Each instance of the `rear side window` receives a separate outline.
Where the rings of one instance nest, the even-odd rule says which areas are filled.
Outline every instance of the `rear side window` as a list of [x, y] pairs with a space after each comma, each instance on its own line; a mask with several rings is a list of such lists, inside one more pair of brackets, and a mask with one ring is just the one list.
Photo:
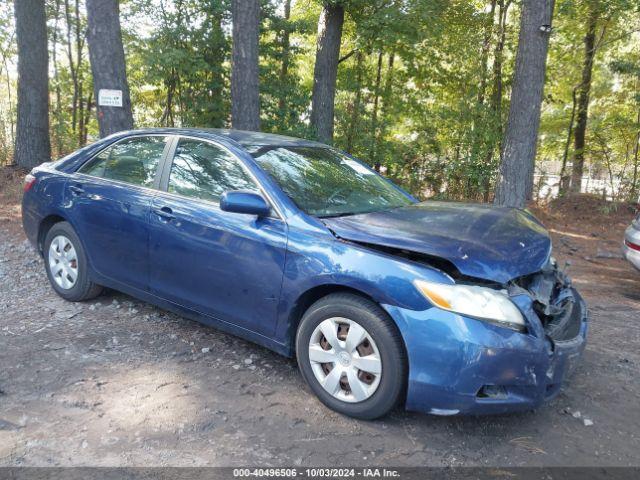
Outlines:
[[224, 192], [232, 190], [246, 190], [259, 191], [258, 186], [244, 169], [237, 158], [225, 150], [210, 143], [203, 141], [191, 139], [181, 139], [178, 144], [172, 164], [169, 178], [168, 191], [185, 196], [217, 202]]
[[97, 177], [124, 182], [149, 188], [153, 185], [159, 163], [162, 157], [168, 138], [161, 136], [150, 136], [148, 137], [134, 137], [123, 140], [104, 150], [78, 170], [81, 173]]

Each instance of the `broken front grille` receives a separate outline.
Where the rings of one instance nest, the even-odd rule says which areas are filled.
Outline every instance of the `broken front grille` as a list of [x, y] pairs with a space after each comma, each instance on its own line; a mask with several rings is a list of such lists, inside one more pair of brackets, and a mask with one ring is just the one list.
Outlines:
[[548, 316], [539, 315], [543, 323], [545, 331], [549, 337], [556, 341], [570, 340], [578, 336], [580, 332], [581, 322], [583, 315], [581, 302], [580, 304], [573, 296], [564, 300], [559, 306], [561, 310], [554, 315]]
[[584, 314], [582, 304], [578, 299], [567, 276], [557, 268], [556, 262], [550, 261], [540, 272], [518, 279], [514, 282], [518, 287], [526, 290], [533, 302], [533, 309], [541, 320], [546, 334], [555, 341], [563, 341], [570, 340], [578, 336], [580, 332], [581, 322]]

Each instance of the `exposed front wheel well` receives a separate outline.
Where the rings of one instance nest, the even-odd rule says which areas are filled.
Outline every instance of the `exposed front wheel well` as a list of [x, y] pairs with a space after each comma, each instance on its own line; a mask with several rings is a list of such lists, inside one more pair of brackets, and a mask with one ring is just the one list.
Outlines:
[[52, 226], [60, 222], [66, 221], [66, 219], [58, 215], [49, 215], [43, 219], [40, 223], [38, 230], [37, 242], [37, 246], [40, 253], [44, 252], [43, 251], [43, 245], [47, 234]]

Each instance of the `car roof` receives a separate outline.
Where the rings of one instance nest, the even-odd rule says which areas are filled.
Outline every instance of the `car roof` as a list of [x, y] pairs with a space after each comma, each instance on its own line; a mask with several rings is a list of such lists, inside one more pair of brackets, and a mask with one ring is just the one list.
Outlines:
[[225, 137], [234, 141], [244, 147], [253, 146], [295, 146], [326, 147], [326, 145], [314, 141], [276, 134], [232, 129], [204, 128], [151, 128], [153, 129], [134, 130], [127, 132], [128, 134], [145, 133], [166, 133], [180, 135], [193, 135], [209, 137]]
[[249, 145], [272, 146], [326, 146], [314, 141], [288, 136], [277, 134], [249, 131], [229, 129], [202, 129], [217, 135], [226, 136], [244, 146]]

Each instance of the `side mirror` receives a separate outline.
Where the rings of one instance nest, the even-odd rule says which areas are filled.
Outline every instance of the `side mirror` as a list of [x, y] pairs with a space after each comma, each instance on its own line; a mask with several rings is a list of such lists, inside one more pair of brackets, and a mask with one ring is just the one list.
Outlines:
[[266, 200], [259, 193], [237, 190], [224, 192], [220, 200], [220, 206], [221, 210], [229, 212], [257, 215], [259, 217], [269, 216], [271, 209]]

